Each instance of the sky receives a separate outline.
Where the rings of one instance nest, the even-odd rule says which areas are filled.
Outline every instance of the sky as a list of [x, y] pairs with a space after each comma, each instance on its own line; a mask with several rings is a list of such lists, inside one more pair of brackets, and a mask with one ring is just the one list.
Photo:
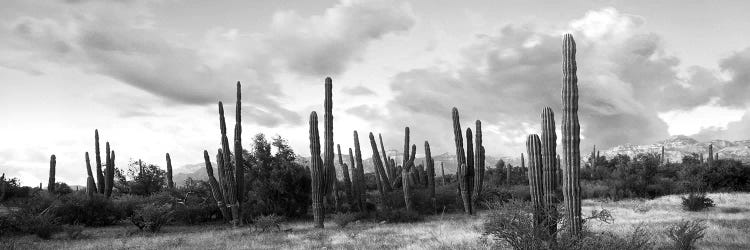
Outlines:
[[475, 120], [481, 120], [487, 155], [516, 156], [523, 152], [526, 135], [539, 132], [541, 110], [547, 106], [560, 113], [561, 65], [561, 35], [571, 32], [576, 40], [579, 84], [582, 151], [630, 143], [653, 143], [673, 135], [688, 135], [700, 140], [720, 139], [735, 140], [750, 139], [750, 39], [747, 1], [616, 1], [612, 0], [536, 1], [425, 1], [353, 0], [325, 1], [72, 0], [3, 0], [0, 20], [0, 171], [29, 185], [46, 182], [50, 155], [57, 155], [57, 181], [83, 185], [86, 179], [84, 152], [94, 152], [94, 128], [99, 130], [102, 146], [108, 141], [117, 153], [117, 167], [137, 159], [163, 166], [168, 152], [178, 173], [183, 165], [201, 163], [203, 150], [215, 151], [220, 145], [217, 102], [224, 101], [229, 127], [234, 125], [235, 82], [242, 82], [243, 138], [246, 148], [254, 133], [285, 137], [299, 155], [309, 155], [308, 118], [312, 110], [322, 114], [324, 77], [333, 77], [334, 140], [344, 148], [352, 147], [352, 131], [357, 130], [364, 146], [369, 132], [382, 133], [387, 149], [402, 149], [404, 126], [411, 128], [411, 141], [420, 146], [428, 139], [433, 153], [454, 152], [450, 108], [458, 107], [463, 127], [473, 126]]

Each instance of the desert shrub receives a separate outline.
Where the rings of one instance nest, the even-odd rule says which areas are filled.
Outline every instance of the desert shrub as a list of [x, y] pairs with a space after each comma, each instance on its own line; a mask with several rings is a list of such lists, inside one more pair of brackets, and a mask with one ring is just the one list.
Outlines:
[[619, 236], [611, 232], [593, 232], [584, 228], [584, 229], [580, 237], [573, 237], [563, 234], [559, 239], [557, 249], [595, 250], [607, 249], [628, 250], [643, 250], [652, 249], [653, 242], [650, 232], [642, 225], [636, 225], [631, 232], [623, 236]]
[[275, 228], [280, 231], [280, 224], [284, 219], [284, 217], [275, 214], [271, 214], [269, 215], [263, 215], [256, 217], [253, 221], [253, 226], [257, 229], [263, 231], [270, 230], [274, 228]]
[[704, 231], [707, 227], [704, 222], [699, 220], [695, 221], [683, 220], [675, 224], [671, 225], [667, 228], [665, 233], [668, 238], [672, 241], [672, 245], [671, 245], [674, 249], [685, 250], [695, 249], [695, 243], [699, 240], [704, 237], [705, 233]]
[[378, 212], [377, 211], [376, 218], [379, 221], [384, 221], [387, 223], [407, 223], [420, 221], [422, 218], [418, 212], [414, 211], [407, 211], [404, 209], [394, 209], [392, 210], [386, 210]]
[[114, 205], [119, 208], [122, 218], [128, 218], [132, 216], [139, 207], [148, 202], [147, 197], [129, 194], [125, 194], [115, 197], [113, 200]]
[[705, 193], [691, 193], [686, 197], [682, 197], [682, 205], [684, 210], [691, 211], [701, 211], [710, 207], [714, 207], [714, 203], [712, 199], [708, 198]]
[[216, 204], [208, 204], [204, 203], [200, 204], [182, 203], [175, 206], [174, 211], [174, 219], [175, 221], [191, 225], [195, 224], [208, 222], [222, 218], [221, 217], [220, 212]]
[[341, 228], [345, 228], [348, 224], [358, 219], [356, 214], [352, 213], [337, 213], [332, 216], [333, 221]]
[[173, 218], [173, 212], [172, 208], [170, 204], [165, 204], [149, 203], [136, 210], [130, 220], [135, 225], [142, 231], [144, 230], [153, 233], [158, 232], [161, 228], [163, 226], [170, 222]]
[[60, 198], [60, 204], [55, 206], [52, 210], [53, 214], [60, 219], [60, 222], [66, 224], [81, 224], [95, 227], [112, 225], [118, 222], [122, 219], [122, 211], [110, 200], [101, 195], [96, 195], [90, 198], [83, 193], [76, 193], [70, 195], [64, 196]]
[[604, 198], [609, 196], [609, 186], [605, 182], [601, 181], [581, 181], [581, 193], [582, 199]]
[[49, 213], [37, 214], [32, 214], [23, 212], [15, 214], [13, 219], [14, 227], [20, 233], [33, 234], [43, 239], [49, 239], [55, 233], [62, 231], [62, 227], [58, 219]]
[[83, 226], [78, 224], [73, 224], [75, 225], [65, 225], [63, 228], [64, 232], [68, 239], [79, 239], [83, 237], [83, 231], [84, 227]]

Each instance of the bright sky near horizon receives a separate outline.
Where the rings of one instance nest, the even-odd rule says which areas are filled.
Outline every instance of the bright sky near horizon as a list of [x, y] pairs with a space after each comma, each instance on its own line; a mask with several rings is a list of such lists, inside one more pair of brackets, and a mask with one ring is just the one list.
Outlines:
[[31, 186], [47, 178], [49, 155], [57, 154], [57, 180], [73, 184], [85, 183], [84, 151], [93, 153], [94, 128], [117, 152], [117, 165], [125, 167], [131, 158], [164, 165], [164, 154], [170, 152], [175, 167], [202, 162], [202, 151], [219, 148], [217, 101], [225, 101], [229, 124], [233, 126], [234, 83], [243, 82], [243, 140], [248, 143], [253, 134], [282, 135], [300, 155], [308, 155], [307, 117], [312, 110], [322, 112], [324, 77], [331, 76], [334, 82], [335, 141], [345, 148], [352, 147], [352, 131], [357, 129], [364, 144], [368, 132], [381, 133], [388, 148], [401, 149], [403, 126], [410, 126], [414, 144], [429, 140], [434, 152], [453, 152], [450, 107], [459, 108], [464, 127], [482, 119], [488, 155], [519, 155], [527, 133], [538, 133], [541, 109], [547, 105], [560, 112], [560, 36], [572, 32], [577, 42], [583, 152], [595, 144], [601, 149], [625, 143], [651, 143], [679, 133], [699, 139], [750, 140], [750, 34], [749, 1], [617, 1], [613, 0], [535, 1], [452, 1], [442, 0], [398, 1], [380, 0], [300, 1], [94, 0], [3, 0], [0, 19], [0, 171]]

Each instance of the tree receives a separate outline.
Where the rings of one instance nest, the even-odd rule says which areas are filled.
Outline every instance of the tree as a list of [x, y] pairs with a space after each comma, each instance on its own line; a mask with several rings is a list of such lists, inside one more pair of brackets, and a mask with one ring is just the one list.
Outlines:
[[137, 195], [148, 195], [159, 192], [165, 187], [165, 178], [166, 172], [162, 170], [156, 165], [131, 160], [128, 165], [128, 176], [132, 180], [127, 182], [128, 184], [129, 193]]

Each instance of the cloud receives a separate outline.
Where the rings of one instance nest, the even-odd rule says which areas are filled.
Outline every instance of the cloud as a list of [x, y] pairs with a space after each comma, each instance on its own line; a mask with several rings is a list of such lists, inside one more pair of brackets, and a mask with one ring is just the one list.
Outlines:
[[385, 116], [384, 115], [381, 110], [377, 110], [379, 108], [368, 105], [357, 105], [359, 106], [352, 107], [345, 110], [346, 113], [353, 115], [362, 119], [365, 120], [381, 119]]
[[721, 92], [721, 104], [734, 107], [745, 107], [749, 103], [750, 97], [750, 48], [745, 49], [735, 53], [727, 58], [721, 60], [720, 65], [721, 70], [730, 75], [730, 80], [729, 80], [723, 84]]
[[[456, 106], [461, 113], [463, 126], [472, 125], [475, 119], [481, 119], [485, 128], [485, 141], [493, 141], [492, 153], [518, 151], [523, 139], [517, 135], [539, 133], [541, 109], [549, 105], [555, 112], [558, 125], [561, 121], [561, 31], [549, 32], [535, 26], [510, 24], [499, 29], [496, 33], [478, 35], [471, 45], [462, 51], [460, 63], [453, 67], [428, 67], [401, 72], [392, 78], [391, 87], [396, 96], [387, 105], [390, 120], [411, 122], [412, 130], [434, 140], [436, 135], [451, 131], [450, 108]], [[589, 12], [581, 18], [571, 21], [565, 32], [572, 32], [579, 46], [577, 51], [580, 116], [584, 148], [595, 144], [604, 148], [624, 143], [648, 143], [668, 136], [666, 123], [658, 117], [658, 112], [676, 109], [688, 109], [708, 103], [717, 93], [715, 72], [694, 66], [686, 78], [678, 75], [679, 59], [666, 53], [660, 36], [638, 30], [643, 19], [608, 8]], [[382, 123], [391, 131], [401, 131], [406, 124]], [[451, 138], [439, 138], [437, 145], [452, 145]], [[734, 66], [733, 60], [724, 63]]]
[[364, 86], [359, 85], [361, 86], [346, 87], [342, 89], [343, 93], [355, 96], [365, 96], [376, 95], [376, 93], [372, 90]]
[[295, 71], [314, 76], [322, 76], [341, 73], [350, 62], [359, 60], [368, 44], [389, 34], [407, 31], [415, 24], [415, 16], [409, 4], [388, 0], [381, 1], [344, 0], [327, 10], [321, 16], [303, 17], [293, 11], [278, 12], [273, 15], [272, 34], [268, 39], [277, 53], [281, 54], [289, 67]]

